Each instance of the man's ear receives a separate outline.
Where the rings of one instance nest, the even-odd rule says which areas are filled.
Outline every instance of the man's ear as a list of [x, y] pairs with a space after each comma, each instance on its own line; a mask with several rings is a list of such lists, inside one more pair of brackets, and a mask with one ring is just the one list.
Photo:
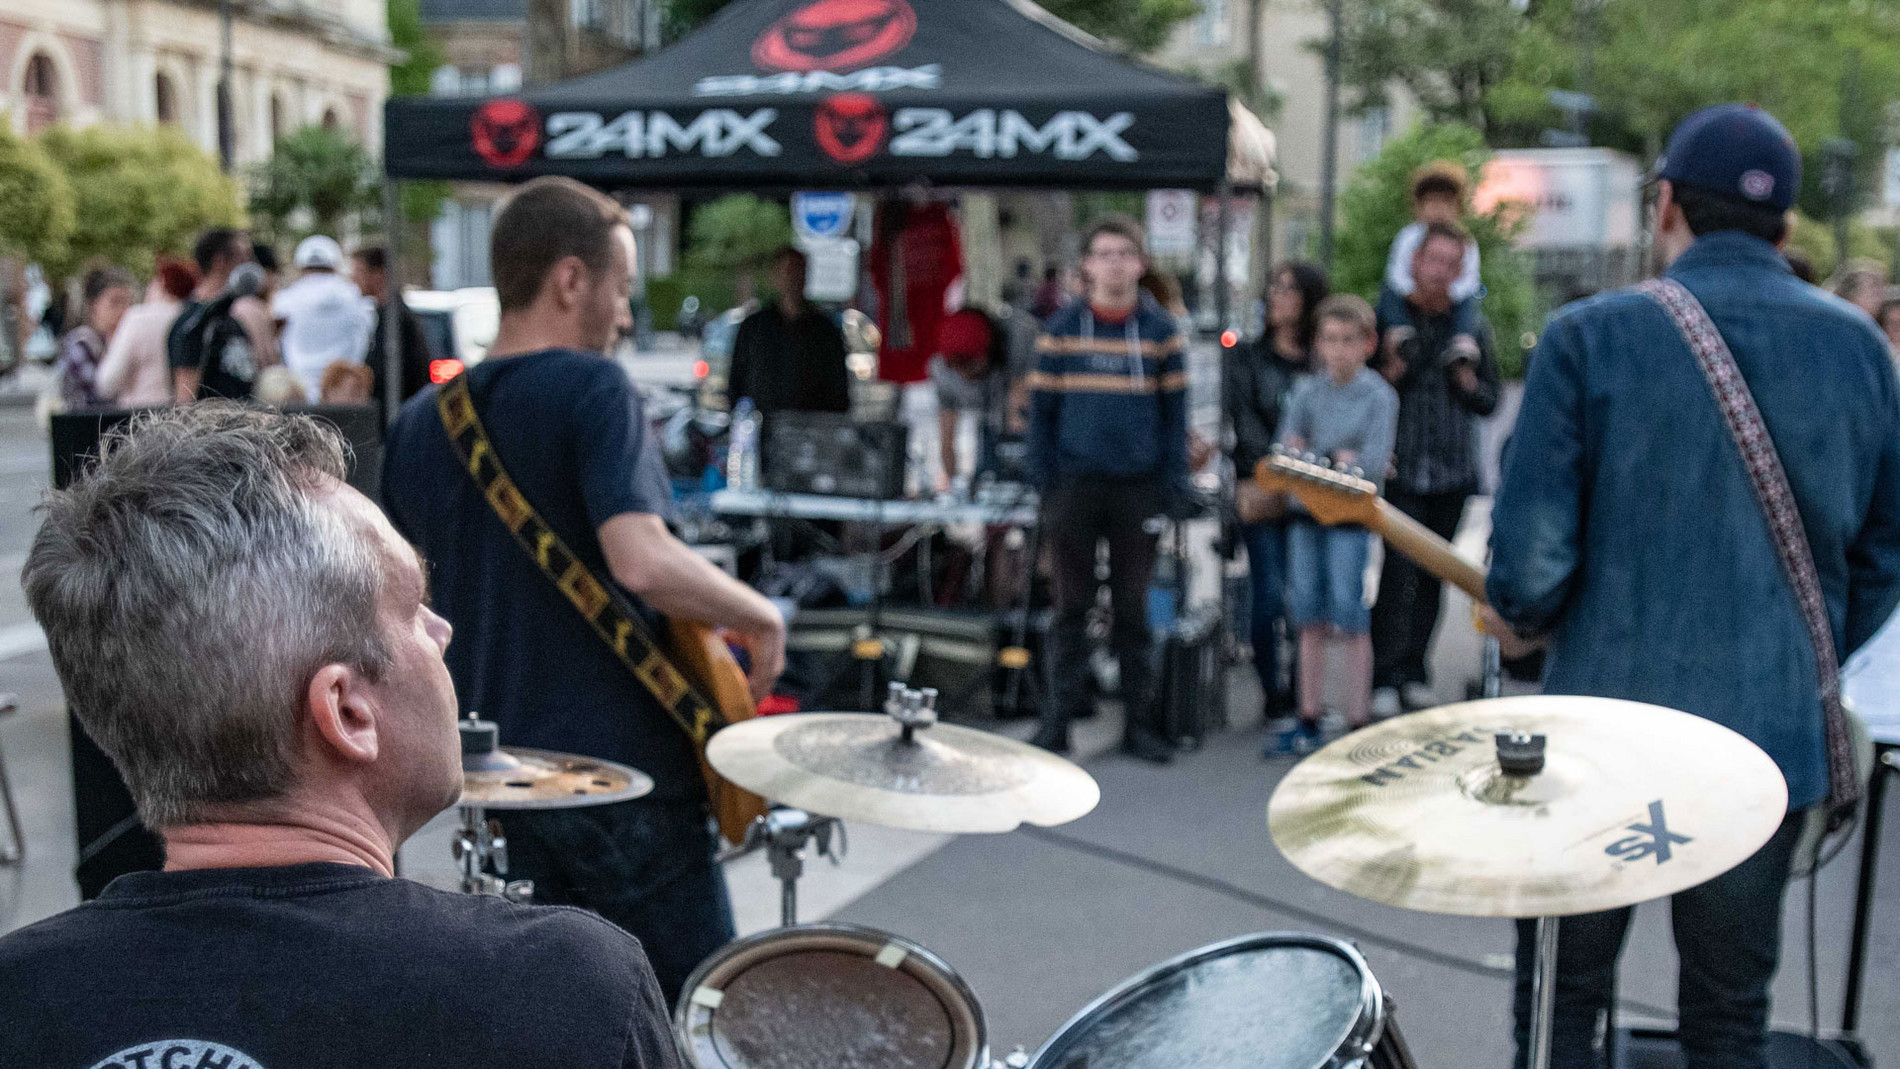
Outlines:
[[366, 680], [353, 668], [339, 664], [328, 664], [319, 668], [312, 677], [306, 691], [306, 708], [321, 745], [325, 746], [336, 759], [352, 763], [369, 763], [377, 759], [380, 745], [377, 710], [370, 696]]

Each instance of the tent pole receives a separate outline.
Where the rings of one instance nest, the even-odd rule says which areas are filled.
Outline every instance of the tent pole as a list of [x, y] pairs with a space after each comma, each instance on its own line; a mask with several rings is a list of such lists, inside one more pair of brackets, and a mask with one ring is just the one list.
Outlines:
[[401, 337], [402, 281], [401, 253], [403, 224], [399, 183], [393, 176], [385, 180], [383, 195], [385, 262], [385, 285], [384, 306], [380, 313], [382, 319], [383, 347], [379, 356], [383, 363], [383, 394], [385, 425], [393, 424], [401, 403], [402, 373]]
[[1231, 268], [1228, 254], [1229, 202], [1233, 188], [1229, 180], [1223, 179], [1218, 191], [1216, 247], [1215, 251], [1216, 283], [1215, 293], [1216, 333], [1226, 330], [1229, 325], [1230, 299], [1229, 280]]

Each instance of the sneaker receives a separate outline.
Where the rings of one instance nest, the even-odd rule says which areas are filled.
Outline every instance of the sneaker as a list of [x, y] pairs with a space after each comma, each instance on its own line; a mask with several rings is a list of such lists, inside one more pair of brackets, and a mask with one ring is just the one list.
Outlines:
[[1305, 756], [1314, 752], [1324, 743], [1320, 724], [1297, 718], [1291, 726], [1280, 732], [1268, 742], [1267, 756]]
[[1168, 764], [1174, 757], [1174, 747], [1154, 731], [1140, 727], [1129, 727], [1124, 735], [1120, 748], [1122, 753], [1158, 765]]
[[1069, 732], [1066, 727], [1057, 727], [1045, 723], [1039, 727], [1029, 741], [1030, 744], [1058, 755], [1067, 755], [1071, 748]]
[[1404, 711], [1399, 690], [1392, 687], [1378, 687], [1372, 693], [1370, 703], [1370, 714], [1376, 720], [1383, 720], [1399, 715]]
[[1406, 710], [1416, 710], [1430, 708], [1439, 704], [1433, 691], [1427, 685], [1417, 682], [1407, 682], [1400, 689], [1400, 702]]

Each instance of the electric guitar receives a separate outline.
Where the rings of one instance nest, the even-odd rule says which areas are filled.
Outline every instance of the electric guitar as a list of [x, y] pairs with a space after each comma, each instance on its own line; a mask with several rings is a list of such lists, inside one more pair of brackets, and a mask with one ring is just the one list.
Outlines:
[[1450, 543], [1382, 499], [1374, 483], [1360, 476], [1336, 469], [1320, 459], [1277, 452], [1259, 461], [1253, 474], [1255, 482], [1264, 492], [1291, 494], [1321, 525], [1357, 524], [1379, 535], [1385, 543], [1436, 577], [1460, 589], [1481, 605], [1486, 604], [1484, 571], [1456, 552]]
[[[757, 715], [746, 675], [719, 632], [701, 623], [670, 618], [659, 637], [668, 661], [693, 684], [699, 694], [719, 712], [729, 726]], [[705, 760], [703, 740], [696, 749], [711, 809], [718, 822], [722, 837], [735, 844], [744, 842], [746, 827], [767, 811], [768, 803], [758, 795], [744, 790], [719, 776]]]

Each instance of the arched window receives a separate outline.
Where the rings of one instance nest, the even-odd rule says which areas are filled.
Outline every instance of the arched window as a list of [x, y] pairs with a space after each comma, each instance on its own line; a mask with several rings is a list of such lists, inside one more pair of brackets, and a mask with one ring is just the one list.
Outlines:
[[23, 88], [27, 103], [27, 125], [30, 133], [59, 121], [60, 113], [59, 87], [57, 70], [50, 56], [42, 52], [35, 52], [26, 63]]
[[273, 146], [285, 135], [285, 105], [282, 96], [274, 94], [270, 97], [269, 108], [269, 120], [271, 141]]
[[322, 114], [321, 124], [324, 130], [335, 132], [340, 128], [340, 121], [335, 108], [326, 108]]
[[158, 73], [154, 80], [154, 96], [157, 122], [168, 124], [177, 124], [180, 120], [178, 105], [178, 96], [173, 78], [164, 73]]

